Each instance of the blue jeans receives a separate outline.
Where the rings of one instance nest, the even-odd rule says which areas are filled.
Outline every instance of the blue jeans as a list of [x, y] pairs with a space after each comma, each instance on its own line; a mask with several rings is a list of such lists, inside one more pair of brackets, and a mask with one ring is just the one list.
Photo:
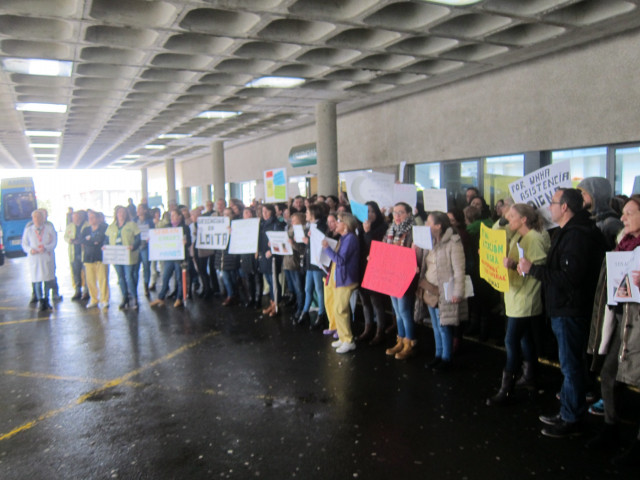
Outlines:
[[406, 294], [402, 297], [395, 297], [391, 296], [391, 302], [396, 316], [398, 336], [402, 338], [406, 338], [411, 340], [415, 340], [414, 331], [413, 312], [414, 298], [414, 294]]
[[533, 335], [532, 331], [533, 327], [533, 322], [537, 321], [538, 317], [508, 317], [505, 339], [506, 359], [505, 371], [509, 373], [514, 374], [519, 371], [521, 359], [527, 362], [535, 363], [537, 359], [533, 342]]
[[313, 299], [314, 289], [317, 297], [319, 310], [317, 314], [321, 315], [325, 313], [324, 298], [324, 293], [323, 272], [318, 270], [307, 270], [305, 278], [305, 301], [303, 309], [303, 312], [308, 313]]
[[176, 295], [177, 299], [182, 299], [183, 295], [182, 280], [181, 261], [165, 261], [163, 269], [162, 288], [157, 297], [162, 300], [166, 297], [169, 287], [171, 276], [174, 275], [176, 280]]
[[140, 249], [139, 262], [138, 266], [134, 270], [134, 281], [136, 285], [138, 285], [140, 266], [142, 264], [144, 285], [149, 287], [151, 276], [151, 264], [149, 260], [149, 252], [148, 247]]
[[223, 271], [218, 270], [218, 275], [222, 278], [226, 291], [227, 297], [235, 297], [236, 289], [235, 287], [237, 283], [238, 279], [237, 270], [221, 270]]
[[302, 312], [304, 306], [304, 302], [305, 296], [304, 297], [303, 276], [303, 272], [298, 270], [285, 270], [285, 275], [287, 284], [291, 291], [295, 294], [296, 298], [296, 312]]
[[127, 301], [130, 299], [137, 299], [137, 276], [134, 276], [134, 270], [140, 268], [138, 264], [134, 265], [113, 265], [118, 275], [118, 281], [122, 296], [123, 301]]
[[560, 394], [561, 407], [560, 412], [561, 418], [567, 422], [577, 422], [585, 413], [587, 408], [586, 397], [586, 383], [585, 356], [590, 325], [588, 319], [583, 317], [551, 317], [551, 327], [557, 340], [560, 366], [564, 378]]
[[445, 326], [441, 325], [439, 308], [436, 308], [428, 306], [428, 308], [433, 328], [435, 347], [435, 357], [440, 358], [444, 361], [451, 361], [453, 346], [453, 326]]

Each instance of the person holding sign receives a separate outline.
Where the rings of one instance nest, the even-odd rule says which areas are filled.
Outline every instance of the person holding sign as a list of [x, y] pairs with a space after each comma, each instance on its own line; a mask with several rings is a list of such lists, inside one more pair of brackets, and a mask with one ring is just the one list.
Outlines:
[[331, 249], [326, 238], [322, 240], [322, 246], [326, 254], [331, 260], [329, 279], [324, 289], [325, 307], [330, 317], [335, 321], [339, 339], [330, 344], [335, 348], [337, 353], [344, 354], [357, 348], [353, 340], [350, 321], [350, 305], [349, 301], [352, 293], [358, 287], [359, 277], [359, 241], [355, 233], [358, 227], [358, 221], [349, 213], [339, 213], [337, 219], [336, 231], [340, 236], [336, 251]]
[[137, 224], [140, 231], [141, 241], [139, 252], [140, 253], [138, 266], [134, 268], [134, 282], [137, 286], [141, 265], [143, 272], [143, 281], [144, 293], [146, 297], [150, 297], [149, 289], [151, 278], [151, 263], [149, 259], [149, 247], [148, 243], [149, 235], [149, 230], [155, 228], [155, 225], [151, 217], [149, 208], [146, 204], [140, 203], [137, 208]]
[[[431, 212], [427, 218], [426, 224], [430, 229], [434, 248], [430, 250], [424, 250], [417, 248], [418, 256], [421, 266], [418, 285], [418, 291], [428, 308], [432, 324], [435, 343], [435, 358], [426, 366], [435, 370], [444, 371], [449, 369], [452, 362], [454, 329], [460, 323], [460, 319], [468, 315], [467, 304], [464, 293], [465, 287], [465, 257], [463, 245], [459, 235], [455, 234], [447, 214], [443, 212]], [[445, 284], [450, 285], [450, 299], [445, 295]]]
[[[607, 305], [606, 263], [602, 268], [594, 305], [588, 352], [601, 355], [606, 355], [600, 373], [602, 398], [604, 402], [604, 428], [597, 436], [587, 443], [587, 447], [599, 450], [620, 444], [618, 428], [620, 420], [616, 407], [618, 382], [640, 387], [640, 303], [630, 302], [620, 303], [611, 306]], [[640, 247], [640, 195], [636, 194], [632, 196], [623, 208], [622, 221], [624, 225], [623, 236], [614, 250], [619, 252], [632, 251]], [[614, 458], [613, 463], [617, 466], [640, 466], [640, 430], [637, 438], [625, 452]], [[640, 288], [640, 264], [635, 266], [629, 278], [635, 287]], [[595, 356], [593, 368], [597, 365]]]
[[524, 257], [518, 261], [518, 273], [531, 275], [542, 282], [547, 313], [551, 319], [552, 330], [557, 340], [560, 366], [564, 378], [560, 394], [561, 409], [557, 415], [540, 415], [539, 420], [546, 425], [541, 432], [545, 436], [557, 438], [581, 434], [582, 418], [587, 410], [586, 395], [585, 354], [587, 346], [589, 323], [598, 276], [606, 250], [604, 237], [583, 207], [583, 199], [580, 190], [569, 188], [560, 188], [554, 194], [549, 208], [552, 221], [561, 227], [554, 236], [544, 265], [536, 265]]
[[88, 213], [88, 225], [82, 230], [81, 234], [82, 244], [84, 248], [84, 254], [83, 259], [85, 271], [87, 287], [90, 295], [90, 300], [86, 308], [92, 308], [98, 306], [100, 301], [103, 308], [108, 308], [110, 293], [108, 281], [108, 265], [101, 262], [103, 258], [102, 248], [106, 240], [106, 232], [107, 226], [101, 213], [90, 211]]
[[138, 250], [141, 243], [140, 235], [140, 231], [136, 223], [130, 219], [129, 210], [123, 206], [117, 206], [115, 209], [115, 221], [108, 227], [106, 232], [108, 245], [117, 245], [127, 247], [131, 252], [131, 265], [114, 265], [118, 277], [118, 281], [122, 296], [122, 300], [119, 306], [121, 310], [130, 306], [135, 309], [138, 309], [137, 294], [137, 284], [135, 283], [134, 268], [138, 267]]
[[[398, 332], [396, 345], [390, 348], [385, 351], [386, 355], [393, 356], [397, 359], [405, 359], [413, 355], [413, 348], [416, 342], [415, 340], [413, 320], [413, 308], [416, 288], [415, 279], [402, 297], [390, 296], [397, 322], [397, 328]], [[399, 202], [393, 208], [393, 221], [389, 227], [385, 236], [385, 242], [391, 244], [406, 247], [411, 247], [413, 243], [412, 234], [412, 228], [415, 223], [412, 214], [412, 210], [411, 206], [403, 202]]]
[[266, 234], [267, 231], [283, 231], [285, 225], [277, 219], [275, 208], [272, 204], [266, 204], [262, 206], [262, 220], [260, 224], [258, 247], [258, 259], [259, 269], [266, 279], [269, 286], [270, 303], [268, 307], [263, 309], [262, 313], [271, 317], [277, 315], [277, 307], [278, 295], [281, 290], [278, 278], [281, 269], [282, 261], [281, 256], [273, 256], [270, 249], [269, 240]]
[[[508, 270], [509, 290], [503, 295], [507, 320], [507, 329], [505, 337], [506, 363], [503, 373], [501, 386], [498, 393], [485, 401], [488, 406], [506, 404], [511, 398], [514, 386], [535, 387], [534, 378], [537, 355], [533, 341], [535, 328], [543, 311], [540, 281], [531, 276], [517, 274], [518, 261], [522, 257], [537, 265], [544, 264], [550, 245], [549, 235], [544, 229], [544, 221], [532, 206], [520, 203], [511, 206], [506, 215], [509, 229], [513, 232], [507, 255], [502, 262]], [[522, 359], [522, 377], [516, 382], [516, 375], [520, 369], [520, 360]]]
[[[230, 306], [236, 302], [236, 293], [238, 282], [238, 271], [240, 267], [240, 260], [239, 255], [229, 254], [229, 245], [224, 249], [219, 249], [215, 251], [215, 259], [214, 259], [216, 274], [221, 278], [224, 285], [227, 297], [222, 303], [223, 306]], [[224, 208], [223, 215], [231, 220], [233, 217], [233, 211], [229, 208]]]

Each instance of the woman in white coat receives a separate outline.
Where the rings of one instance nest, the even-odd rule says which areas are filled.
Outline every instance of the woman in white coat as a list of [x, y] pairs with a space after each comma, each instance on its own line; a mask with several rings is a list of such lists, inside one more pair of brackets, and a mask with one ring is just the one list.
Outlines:
[[[44, 213], [40, 210], [35, 210], [32, 214], [32, 222], [25, 229], [22, 239], [22, 246], [23, 250], [28, 256], [29, 265], [31, 278], [36, 296], [39, 302], [41, 312], [51, 308], [48, 299], [48, 292], [55, 277], [55, 272], [54, 251], [57, 244], [57, 234], [51, 223], [45, 221]], [[43, 289], [43, 281], [45, 284]]]

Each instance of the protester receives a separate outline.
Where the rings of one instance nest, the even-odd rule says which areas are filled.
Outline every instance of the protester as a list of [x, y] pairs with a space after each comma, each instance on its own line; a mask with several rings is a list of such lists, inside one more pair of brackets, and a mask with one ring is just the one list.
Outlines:
[[270, 302], [269, 306], [263, 309], [262, 313], [271, 317], [277, 315], [278, 311], [278, 296], [282, 293], [278, 277], [281, 270], [282, 260], [280, 255], [273, 256], [271, 251], [268, 237], [265, 232], [272, 231], [280, 231], [284, 230], [285, 225], [277, 219], [274, 205], [267, 204], [262, 206], [262, 220], [260, 224], [258, 250], [258, 259], [259, 269], [266, 279], [269, 286], [269, 292]]
[[130, 219], [128, 209], [122, 206], [115, 207], [115, 218], [113, 223], [106, 229], [107, 244], [126, 247], [130, 252], [131, 265], [114, 265], [118, 278], [119, 285], [122, 296], [122, 300], [119, 306], [120, 310], [130, 307], [138, 309], [137, 292], [137, 284], [135, 283], [134, 268], [138, 267], [140, 239], [140, 231], [136, 223]]
[[32, 222], [25, 228], [22, 238], [22, 249], [27, 254], [32, 284], [41, 311], [45, 311], [51, 308], [48, 299], [48, 291], [55, 278], [55, 270], [54, 251], [57, 244], [57, 235], [55, 229], [51, 223], [45, 221], [44, 213], [40, 210], [35, 210], [32, 214]]
[[104, 308], [108, 308], [110, 296], [110, 291], [108, 281], [108, 265], [102, 262], [103, 258], [102, 248], [105, 244], [107, 226], [101, 213], [89, 211], [88, 216], [88, 224], [82, 231], [80, 236], [84, 250], [83, 260], [84, 264], [86, 278], [86, 282], [90, 297], [89, 302], [86, 307], [91, 308], [101, 306]]
[[[86, 212], [82, 210], [77, 210], [72, 215], [72, 222], [67, 225], [65, 230], [64, 239], [69, 245], [68, 250], [72, 284], [74, 290], [74, 294], [71, 298], [72, 302], [79, 300], [84, 297], [82, 291], [83, 281], [82, 241], [81, 236], [82, 230], [88, 225], [86, 216]], [[85, 296], [89, 297], [89, 292], [85, 291]]]
[[137, 217], [136, 222], [141, 233], [141, 241], [139, 251], [139, 262], [138, 266], [134, 268], [134, 284], [138, 285], [140, 266], [142, 266], [143, 274], [143, 281], [144, 295], [149, 298], [150, 294], [151, 274], [151, 263], [149, 257], [149, 244], [148, 239], [150, 230], [155, 228], [155, 225], [151, 216], [149, 208], [146, 204], [140, 203], [137, 208]]

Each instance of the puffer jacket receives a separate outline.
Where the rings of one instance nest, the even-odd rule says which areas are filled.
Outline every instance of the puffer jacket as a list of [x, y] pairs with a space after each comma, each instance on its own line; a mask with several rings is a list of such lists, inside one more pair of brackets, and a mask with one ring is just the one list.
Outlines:
[[616, 212], [611, 208], [610, 203], [612, 196], [612, 192], [611, 185], [608, 180], [602, 177], [589, 177], [582, 180], [577, 186], [577, 188], [586, 192], [592, 197], [592, 204], [590, 210], [591, 217], [605, 237], [606, 247], [608, 251], [612, 250], [615, 246], [617, 236], [624, 226]]

